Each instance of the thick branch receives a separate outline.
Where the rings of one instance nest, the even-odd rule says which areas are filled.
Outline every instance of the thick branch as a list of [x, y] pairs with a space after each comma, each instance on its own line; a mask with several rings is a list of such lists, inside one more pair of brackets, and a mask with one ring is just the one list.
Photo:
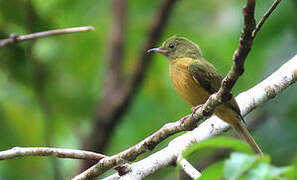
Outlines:
[[[176, 163], [177, 157], [186, 149], [190, 146], [204, 140], [212, 137], [223, 132], [230, 127], [229, 125], [221, 120], [217, 116], [213, 116], [204, 122], [198, 127], [193, 130], [178, 137], [174, 139], [169, 143], [167, 147], [151, 155], [150, 156], [135, 163], [131, 164], [131, 171], [125, 175], [120, 177], [116, 174], [112, 175], [105, 179], [141, 179], [147, 176], [164, 167], [169, 166]], [[247, 114], [264, 102], [269, 100], [273, 98], [280, 93], [289, 86], [297, 81], [297, 55], [296, 55], [271, 75], [260, 83], [254, 87], [238, 95], [236, 99], [241, 110], [243, 116]]]
[[118, 165], [120, 165], [127, 162], [135, 160], [139, 155], [151, 150], [158, 144], [168, 137], [178, 132], [185, 130], [185, 128], [181, 122], [177, 121], [178, 122], [169, 123], [165, 125], [160, 129], [150, 136], [145, 139], [139, 143], [124, 151], [115, 155], [108, 157], [103, 159], [93, 166], [85, 171], [80, 175], [74, 178], [75, 179], [90, 179], [97, 176]]
[[94, 30], [94, 27], [90, 26], [86, 26], [84, 27], [78, 27], [62, 29], [53, 30], [41, 32], [34, 33], [26, 35], [20, 35], [20, 36], [13, 34], [11, 34], [10, 38], [5, 39], [1, 40], [0, 41], [0, 46], [4, 46], [11, 43], [15, 43], [28, 40], [34, 39], [42, 37], [56, 35], [61, 34], [65, 34], [78, 32], [82, 32], [87, 31]]

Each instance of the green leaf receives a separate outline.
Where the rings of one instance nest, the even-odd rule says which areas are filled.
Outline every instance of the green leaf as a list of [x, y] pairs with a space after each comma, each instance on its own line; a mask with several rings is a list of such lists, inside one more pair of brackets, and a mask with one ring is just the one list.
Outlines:
[[264, 180], [281, 179], [282, 175], [287, 178], [284, 179], [292, 179], [294, 178], [289, 176], [292, 174], [294, 168], [290, 166], [286, 167], [276, 167], [266, 163], [260, 163], [248, 173], [248, 180]]
[[219, 161], [211, 165], [205, 169], [203, 171], [202, 176], [198, 179], [200, 180], [221, 179], [223, 177], [224, 171], [224, 161]]
[[259, 156], [255, 155], [249, 155], [241, 153], [236, 152], [231, 154], [231, 158], [225, 161], [224, 174], [225, 179], [230, 180], [235, 180], [239, 178], [245, 172], [252, 167], [255, 162], [259, 159]]
[[214, 148], [225, 147], [230, 148], [236, 151], [243, 152], [248, 154], [252, 154], [253, 152], [249, 146], [245, 143], [244, 142], [233, 138], [221, 137], [214, 137], [216, 138], [212, 138], [205, 141], [200, 142], [190, 147], [183, 153], [183, 157], [187, 157], [191, 154], [199, 149], [208, 148]]

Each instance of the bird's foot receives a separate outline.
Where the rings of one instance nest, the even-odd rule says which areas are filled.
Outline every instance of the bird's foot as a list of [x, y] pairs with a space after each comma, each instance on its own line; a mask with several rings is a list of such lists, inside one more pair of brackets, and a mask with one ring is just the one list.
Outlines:
[[179, 120], [181, 124], [184, 124], [185, 122], [191, 115], [188, 115]]
[[192, 112], [192, 115], [196, 113], [197, 110], [203, 106], [203, 104], [200, 104], [196, 106], [191, 108]]
[[203, 106], [203, 104], [200, 104], [195, 107], [193, 107], [191, 108], [192, 112], [191, 115], [188, 115], [179, 120], [181, 123], [182, 124], [184, 124], [185, 121], [192, 116], [193, 116], [194, 112], [195, 114], [197, 110]]

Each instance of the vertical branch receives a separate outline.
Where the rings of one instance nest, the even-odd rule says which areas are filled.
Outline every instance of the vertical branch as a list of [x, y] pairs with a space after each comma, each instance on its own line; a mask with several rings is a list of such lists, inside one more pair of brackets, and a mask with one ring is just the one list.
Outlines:
[[275, 1], [271, 6], [267, 12], [265, 13], [260, 21], [257, 25], [254, 31], [253, 32], [252, 37], [254, 38], [261, 28], [262, 26], [271, 14], [281, 1], [282, 0], [275, 0]]
[[[238, 49], [234, 52], [233, 59], [234, 62], [231, 69], [227, 75], [223, 82], [225, 85], [226, 90], [231, 91], [231, 89], [241, 74], [243, 74], [244, 70], [244, 65], [246, 58], [248, 55], [251, 49], [253, 41], [252, 33], [256, 26], [256, 24], [254, 16], [255, 4], [255, 0], [247, 0], [246, 5], [243, 9], [244, 25], [242, 30]], [[227, 84], [226, 81], [230, 81]]]
[[141, 49], [139, 54], [139, 58], [138, 62], [139, 62], [135, 68], [134, 72], [130, 86], [130, 92], [129, 92], [131, 95], [135, 93], [135, 91], [137, 91], [143, 80], [151, 59], [152, 54], [146, 54], [147, 50], [154, 46], [159, 40], [163, 31], [166, 26], [171, 12], [173, 8], [178, 0], [164, 0], [160, 5], [158, 11], [155, 15], [151, 24], [146, 41], [143, 45]]
[[[83, 148], [84, 149], [100, 152], [104, 151], [104, 150], [116, 125], [121, 119], [124, 114], [129, 108], [144, 78], [146, 70], [148, 69], [151, 55], [146, 55], [146, 50], [154, 45], [159, 39], [167, 23], [171, 11], [177, 1], [178, 0], [163, 0], [154, 16], [145, 42], [140, 50], [137, 62], [138, 62], [129, 80], [120, 79], [121, 75], [114, 75], [122, 71], [122, 69], [119, 54], [113, 54], [114, 60], [116, 62], [110, 62], [110, 68], [117, 65], [116, 72], [113, 70], [109, 70], [107, 74], [107, 83], [94, 120], [94, 124], [90, 134], [84, 141]], [[113, 4], [120, 6], [115, 15], [113, 28], [118, 27], [122, 27], [124, 31], [125, 13], [126, 5], [120, 5], [119, 2]], [[123, 46], [119, 47], [119, 43], [116, 46], [116, 42], [123, 42], [119, 40], [121, 36], [117, 36], [112, 34], [113, 40], [110, 42], [115, 45], [109, 46], [118, 52], [119, 50], [122, 57]], [[113, 33], [121, 33], [117, 30], [112, 30]], [[84, 169], [90, 165], [84, 165]], [[120, 1], [120, 3], [124, 3], [126, 1]], [[118, 83], [113, 84], [113, 80]], [[118, 41], [114, 40], [118, 38]]]
[[[254, 30], [256, 26], [256, 22], [254, 17], [256, 1], [254, 0], [247, 0], [246, 3], [245, 7], [243, 9], [244, 24], [242, 30], [239, 43], [239, 47], [236, 50], [233, 55], [233, 62], [232, 66], [230, 70], [224, 79], [223, 79], [221, 87], [217, 93], [217, 94], [222, 101], [225, 102], [231, 98], [231, 91], [234, 85], [238, 79], [244, 72], [244, 64], [247, 57], [252, 47], [253, 39], [254, 39], [252, 35]], [[208, 102], [204, 103], [208, 105]]]
[[[109, 139], [108, 135], [109, 136], [112, 130], [116, 120], [117, 120], [121, 110], [118, 106], [122, 104], [124, 92], [123, 88], [124, 80], [121, 75], [122, 75], [122, 64], [124, 53], [124, 40], [126, 19], [127, 0], [112, 0], [113, 22], [109, 36], [109, 54], [108, 61], [109, 65], [106, 74], [106, 80], [101, 100], [94, 118], [94, 123], [93, 128], [89, 136], [84, 140], [83, 145], [83, 149], [88, 149], [93, 151], [102, 152], [105, 146]], [[84, 169], [88, 167], [94, 163], [90, 162], [83, 162], [82, 169]]]
[[107, 77], [106, 79], [104, 92], [103, 96], [105, 97], [110, 94], [109, 93], [116, 90], [122, 86], [121, 75], [122, 65], [124, 50], [124, 42], [126, 15], [126, 11], [127, 5], [126, 0], [113, 0], [112, 2], [113, 14], [113, 23], [111, 28], [111, 32], [109, 35], [109, 58], [108, 56], [109, 65], [107, 73]]

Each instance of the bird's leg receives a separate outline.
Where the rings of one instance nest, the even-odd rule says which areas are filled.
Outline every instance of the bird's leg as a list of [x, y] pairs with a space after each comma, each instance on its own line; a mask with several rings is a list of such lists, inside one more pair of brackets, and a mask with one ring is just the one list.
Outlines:
[[191, 115], [188, 115], [179, 120], [181, 124], [185, 124], [184, 123], [188, 118], [190, 118]]
[[184, 124], [185, 120], [192, 116], [193, 116], [194, 113], [201, 107], [202, 107], [203, 104], [200, 104], [195, 107], [193, 107], [191, 108], [192, 112], [191, 115], [188, 115], [184, 117], [181, 119], [180, 120], [181, 124]]

